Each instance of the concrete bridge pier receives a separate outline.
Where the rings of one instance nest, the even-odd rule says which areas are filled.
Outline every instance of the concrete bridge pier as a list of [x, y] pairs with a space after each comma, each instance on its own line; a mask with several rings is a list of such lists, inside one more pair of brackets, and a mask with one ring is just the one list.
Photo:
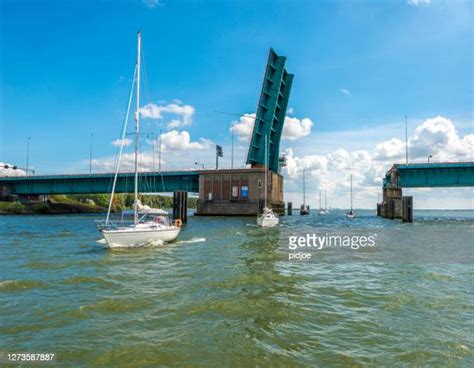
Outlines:
[[384, 199], [382, 203], [377, 204], [377, 215], [381, 217], [392, 219], [402, 219], [403, 222], [413, 222], [413, 196], [402, 196], [402, 192], [401, 188], [397, 188], [397, 191], [389, 191], [388, 193], [396, 196], [385, 196], [385, 188], [384, 191]]
[[292, 214], [292, 202], [288, 202], [287, 205], [287, 215], [291, 216]]
[[383, 188], [383, 200], [380, 206], [380, 212], [379, 216], [386, 218], [393, 219], [398, 218], [402, 218], [402, 189], [398, 187], [392, 186], [387, 187]]
[[413, 222], [413, 197], [411, 196], [403, 196], [402, 199], [402, 221], [405, 222]]

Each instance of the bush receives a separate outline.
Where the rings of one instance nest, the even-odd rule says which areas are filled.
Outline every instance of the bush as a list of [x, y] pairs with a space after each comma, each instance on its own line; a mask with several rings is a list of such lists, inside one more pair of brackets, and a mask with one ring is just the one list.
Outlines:
[[25, 208], [21, 203], [14, 202], [10, 204], [4, 209], [8, 212], [14, 214], [20, 214], [24, 212]]
[[49, 206], [45, 203], [37, 203], [32, 206], [32, 209], [34, 213], [43, 214], [47, 214], [51, 213], [51, 210]]

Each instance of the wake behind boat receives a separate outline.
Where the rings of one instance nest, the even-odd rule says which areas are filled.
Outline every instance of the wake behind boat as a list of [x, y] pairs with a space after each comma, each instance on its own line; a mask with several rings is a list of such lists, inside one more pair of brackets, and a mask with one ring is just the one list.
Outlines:
[[[141, 32], [138, 33], [137, 61], [127, 108], [118, 156], [116, 162], [115, 172], [109, 205], [105, 222], [98, 222], [98, 227], [107, 243], [108, 247], [112, 248], [127, 247], [138, 247], [153, 242], [162, 244], [173, 241], [177, 238], [180, 232], [181, 221], [177, 220], [173, 225], [169, 220], [167, 212], [160, 209], [153, 209], [147, 206], [142, 206], [138, 199], [138, 147], [140, 120], [140, 85], [141, 53]], [[134, 190], [133, 221], [124, 221], [123, 218], [120, 222], [111, 221], [110, 217], [120, 165], [124, 144], [135, 82], [136, 82], [136, 100], [135, 125], [134, 180]]]

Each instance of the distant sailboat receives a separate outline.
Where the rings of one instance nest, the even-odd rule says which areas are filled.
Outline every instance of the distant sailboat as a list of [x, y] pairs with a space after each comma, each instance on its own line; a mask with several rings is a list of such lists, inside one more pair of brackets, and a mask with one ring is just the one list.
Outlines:
[[355, 211], [353, 209], [353, 197], [352, 180], [352, 175], [351, 173], [350, 180], [350, 210], [346, 213], [347, 218], [351, 219], [355, 217], [356, 215]]
[[329, 210], [327, 206], [327, 191], [325, 188], [325, 209], [324, 207], [325, 214], [329, 214]]
[[309, 215], [310, 210], [308, 205], [306, 205], [305, 198], [305, 170], [303, 170], [303, 203], [301, 206], [300, 211], [300, 215]]
[[267, 201], [268, 193], [268, 157], [267, 140], [267, 136], [265, 136], [265, 167], [264, 200], [264, 207], [262, 212], [257, 218], [257, 225], [263, 227], [273, 227], [279, 224], [279, 217], [274, 213], [272, 209], [268, 207], [268, 199]]
[[319, 190], [319, 215], [324, 216], [322, 215], [326, 215], [326, 213], [325, 209], [322, 208], [321, 194], [321, 190]]

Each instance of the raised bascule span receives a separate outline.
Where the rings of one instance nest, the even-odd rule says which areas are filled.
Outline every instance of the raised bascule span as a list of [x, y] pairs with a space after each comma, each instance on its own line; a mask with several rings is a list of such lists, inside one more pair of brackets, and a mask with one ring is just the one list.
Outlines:
[[[278, 174], [279, 170], [279, 160], [280, 142], [294, 75], [287, 72], [285, 68], [286, 57], [277, 55], [272, 48], [270, 49], [259, 101], [256, 112], [256, 116], [247, 157], [247, 163], [254, 167], [263, 167], [267, 161], [270, 170]], [[269, 146], [268, 153], [268, 162], [265, 158], [265, 148], [264, 150], [265, 137], [267, 137]]]
[[[250, 167], [245, 169], [145, 172], [139, 174], [139, 191], [148, 193], [191, 192], [200, 193], [196, 215], [255, 215], [260, 212], [264, 195], [263, 185], [265, 173], [265, 136], [269, 141], [268, 160], [269, 172], [267, 192], [269, 204], [279, 214], [284, 214], [283, 187], [283, 178], [280, 174], [280, 142], [294, 74], [289, 74], [285, 68], [286, 57], [277, 55], [274, 50], [270, 49], [264, 75], [260, 96], [257, 107], [255, 123], [247, 157], [247, 163]], [[30, 198], [58, 194], [70, 194], [109, 193], [111, 188], [113, 173], [95, 174], [35, 175], [12, 177], [0, 177], [0, 197], [10, 197]], [[133, 193], [133, 173], [121, 173], [118, 177], [116, 193]], [[183, 199], [183, 194], [174, 197]]]

